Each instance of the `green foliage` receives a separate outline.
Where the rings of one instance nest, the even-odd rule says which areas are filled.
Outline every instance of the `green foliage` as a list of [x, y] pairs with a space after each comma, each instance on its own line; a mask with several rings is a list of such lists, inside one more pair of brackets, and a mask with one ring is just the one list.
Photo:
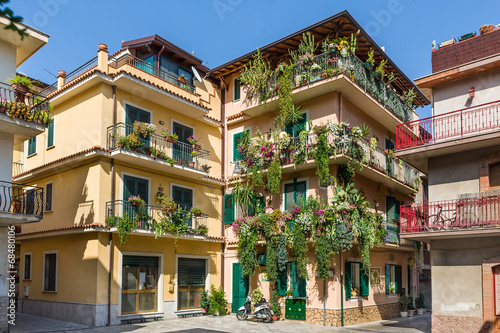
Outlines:
[[272, 236], [267, 243], [266, 251], [267, 257], [267, 263], [266, 261], [268, 279], [271, 281], [276, 281], [278, 278], [278, 256], [279, 236]]
[[268, 169], [267, 182], [266, 189], [271, 193], [280, 193], [281, 175], [281, 166], [277, 160], [273, 160], [269, 165]]
[[280, 273], [286, 270], [288, 261], [288, 252], [286, 244], [286, 238], [283, 234], [278, 237], [277, 252], [277, 269]]
[[121, 244], [123, 244], [127, 241], [129, 233], [134, 229], [135, 229], [136, 225], [129, 217], [128, 213], [124, 211], [123, 217], [113, 217], [110, 221], [110, 223], [117, 227], [118, 233], [120, 240]]
[[421, 309], [426, 307], [425, 302], [425, 297], [423, 293], [421, 291], [418, 296], [415, 300], [415, 305], [417, 309]]
[[289, 53], [293, 61], [293, 63], [298, 63], [299, 61], [299, 57], [308, 54], [314, 54], [319, 45], [315, 43], [315, 39], [313, 35], [308, 31], [309, 32], [303, 33], [302, 38], [303, 38], [298, 47], [298, 51], [289, 50]]
[[[22, 29], [18, 28], [17, 24], [22, 22], [23, 18], [19, 16], [15, 16], [13, 12], [10, 8], [6, 7], [7, 8], [0, 9], [0, 17], [5, 17], [9, 20], [9, 24], [3, 29], [9, 30], [13, 30], [11, 31], [17, 32], [21, 39], [23, 41], [24, 37], [28, 37], [27, 29], [26, 28]], [[0, 0], [0, 6], [5, 6], [9, 1], [10, 0]]]
[[[278, 78], [278, 91], [280, 114], [280, 118], [282, 122], [284, 121], [286, 125], [293, 119], [290, 119], [290, 113], [297, 110], [292, 109], [294, 105], [292, 99], [292, 94], [293, 86], [292, 77], [294, 65], [290, 65], [288, 66], [283, 66], [283, 70]], [[296, 111], [292, 117], [295, 118]], [[283, 127], [284, 123], [280, 125]]]
[[317, 137], [317, 142], [316, 149], [314, 153], [317, 166], [316, 174], [318, 175], [320, 186], [325, 187], [330, 186], [329, 162], [329, 154], [328, 143], [326, 133], [322, 133]]
[[244, 233], [240, 233], [238, 241], [238, 258], [242, 268], [242, 276], [244, 277], [253, 276], [255, 273], [255, 267], [257, 264], [257, 253], [256, 246], [258, 238], [257, 230], [251, 229]]
[[209, 293], [205, 290], [203, 290], [201, 294], [200, 307], [203, 308], [208, 309], [210, 306], [210, 300]]
[[226, 308], [228, 304], [227, 300], [225, 298], [225, 294], [222, 288], [222, 286], [218, 286], [217, 290], [213, 284], [211, 284], [210, 291], [210, 300], [209, 313], [213, 315], [216, 315], [217, 313], [222, 316], [226, 314]]
[[253, 300], [255, 303], [260, 302], [261, 298], [263, 298], [263, 294], [262, 291], [258, 288], [257, 288], [253, 290], [252, 293]]
[[407, 91], [404, 91], [403, 94], [403, 101], [404, 99], [406, 103], [409, 108], [412, 108], [413, 104], [413, 100], [415, 99], [417, 95], [413, 88], [412, 88]]
[[273, 290], [271, 294], [270, 305], [273, 312], [273, 313], [279, 317], [282, 315], [281, 311], [281, 307], [278, 294], [276, 290]]
[[265, 93], [267, 89], [267, 84], [272, 72], [269, 62], [262, 57], [262, 54], [258, 48], [256, 53], [253, 57], [253, 60], [250, 60], [249, 64], [244, 66], [244, 68], [241, 73], [240, 80], [241, 84], [247, 85], [247, 99], [251, 99], [259, 94]]
[[401, 294], [398, 301], [400, 305], [400, 310], [403, 312], [407, 312], [409, 304], [409, 300], [408, 296], [407, 296], [403, 294], [402, 296]]
[[414, 256], [415, 264], [418, 265], [420, 258], [420, 252], [422, 243], [418, 241], [414, 241], [413, 245], [414, 249]]
[[367, 57], [366, 62], [372, 65], [373, 67], [375, 62], [374, 57], [374, 52], [373, 48], [369, 48], [371, 49], [368, 52], [368, 59]]
[[13, 75], [11, 79], [10, 77], [7, 81], [9, 83], [21, 85], [27, 87], [29, 90], [30, 86], [31, 88], [32, 82], [28, 77], [24, 76], [17, 75]]
[[293, 248], [293, 252], [296, 259], [296, 268], [298, 272], [298, 276], [301, 278], [307, 278], [308, 275], [307, 268], [306, 258], [308, 249], [307, 242], [307, 236], [301, 228], [295, 222], [295, 224], [292, 230]]
[[375, 72], [379, 74], [381, 78], [385, 77], [387, 74], [386, 75], [387, 60], [383, 59], [377, 67], [375, 71]]

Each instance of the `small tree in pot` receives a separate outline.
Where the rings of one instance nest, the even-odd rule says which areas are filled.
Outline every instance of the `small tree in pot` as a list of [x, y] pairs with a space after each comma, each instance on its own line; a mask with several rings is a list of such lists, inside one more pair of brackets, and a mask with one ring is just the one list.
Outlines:
[[415, 300], [415, 305], [417, 309], [417, 314], [422, 315], [424, 314], [426, 306], [425, 303], [425, 297], [423, 293], [421, 291], [418, 296]]
[[202, 312], [205, 313], [207, 312], [210, 306], [210, 300], [208, 292], [205, 290], [203, 290], [201, 294], [200, 307], [202, 308]]
[[402, 318], [406, 318], [408, 315], [408, 310], [409, 300], [407, 296], [403, 294], [404, 295], [400, 295], [399, 301], [400, 307], [400, 315]]

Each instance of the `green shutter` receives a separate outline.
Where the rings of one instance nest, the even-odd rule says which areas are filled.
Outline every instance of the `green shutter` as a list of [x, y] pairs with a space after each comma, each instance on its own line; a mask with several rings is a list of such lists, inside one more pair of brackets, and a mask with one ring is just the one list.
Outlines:
[[369, 296], [369, 269], [361, 269], [360, 272], [361, 284], [360, 288], [360, 292], [361, 296]]
[[254, 196], [253, 202], [248, 208], [248, 215], [250, 216], [254, 216], [257, 212], [265, 207], [264, 200], [265, 202], [264, 197], [261, 196], [259, 197]]
[[402, 291], [401, 286], [402, 288], [402, 267], [400, 266], [395, 266], [395, 277], [396, 285], [395, 290], [396, 294], [400, 294]]
[[295, 262], [293, 262], [292, 265], [292, 296], [295, 297], [305, 297], [307, 296], [306, 287], [306, 283], [307, 285], [306, 279], [302, 278], [299, 277], [297, 266]]
[[279, 273], [279, 274], [277, 282], [278, 295], [281, 296], [286, 296], [286, 293], [288, 289], [287, 280], [287, 269], [286, 269]]
[[47, 142], [47, 148], [52, 147], [54, 144], [54, 121], [53, 121], [48, 125]]
[[385, 283], [386, 295], [389, 295], [390, 276], [390, 265], [386, 264], [385, 275]]
[[243, 132], [238, 133], [234, 134], [233, 139], [233, 161], [240, 160], [241, 160], [241, 155], [238, 150], [238, 147], [240, 143], [241, 137], [243, 134]]
[[36, 144], [37, 138], [36, 136], [30, 139], [29, 138], [28, 145], [28, 156], [32, 155], [36, 153]]
[[234, 101], [236, 101], [240, 100], [240, 91], [241, 83], [240, 85], [240, 80], [239, 78], [234, 80]]
[[234, 211], [233, 194], [226, 194], [224, 197], [224, 224], [232, 224], [234, 220], [235, 216], [234, 215]]
[[345, 265], [345, 296], [346, 298], [350, 298], [351, 296], [351, 264], [350, 262], [346, 262]]

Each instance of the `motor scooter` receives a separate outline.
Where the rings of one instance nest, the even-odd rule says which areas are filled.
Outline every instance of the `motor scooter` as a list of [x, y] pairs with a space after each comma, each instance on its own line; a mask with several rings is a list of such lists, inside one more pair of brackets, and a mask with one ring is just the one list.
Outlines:
[[273, 312], [265, 298], [262, 298], [259, 302], [254, 305], [254, 313], [251, 313], [251, 307], [252, 297], [248, 296], [244, 305], [239, 308], [236, 316], [238, 320], [246, 320], [250, 316], [252, 316], [260, 321], [263, 321], [267, 323], [272, 321]]

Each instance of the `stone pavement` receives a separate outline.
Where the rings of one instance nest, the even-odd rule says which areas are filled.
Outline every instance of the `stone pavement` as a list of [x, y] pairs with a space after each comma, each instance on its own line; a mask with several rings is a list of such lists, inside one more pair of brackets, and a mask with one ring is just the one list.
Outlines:
[[16, 326], [11, 326], [10, 333], [33, 332], [103, 333], [116, 332], [170, 332], [193, 333], [201, 332], [208, 333], [231, 332], [267, 332], [280, 333], [303, 332], [313, 333], [320, 332], [356, 333], [390, 332], [431, 333], [431, 313], [410, 318], [399, 318], [338, 328], [307, 324], [302, 322], [286, 320], [267, 324], [254, 321], [238, 321], [234, 315], [219, 317], [210, 316], [173, 319], [168, 319], [160, 321], [150, 321], [145, 323], [127, 324], [115, 326], [93, 328], [82, 325], [18, 313], [16, 317]]

